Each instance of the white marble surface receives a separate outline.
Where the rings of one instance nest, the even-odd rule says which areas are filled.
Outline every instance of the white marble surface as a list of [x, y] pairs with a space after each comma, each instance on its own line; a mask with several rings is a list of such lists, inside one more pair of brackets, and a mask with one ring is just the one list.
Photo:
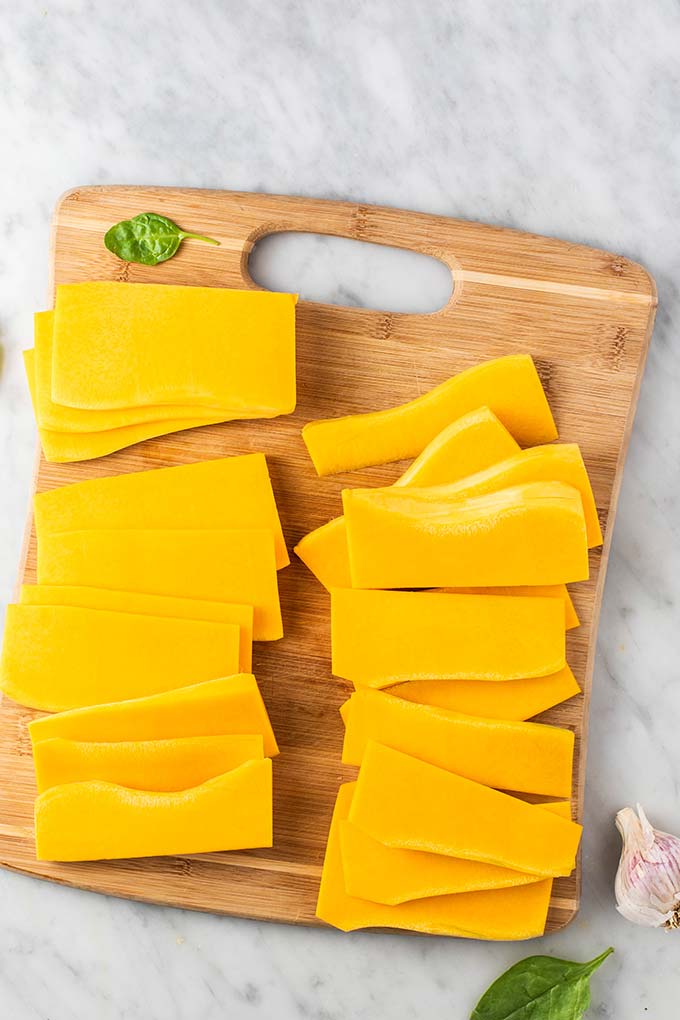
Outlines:
[[364, 1018], [467, 1017], [477, 996], [505, 965], [534, 950], [586, 959], [612, 943], [618, 952], [595, 979], [592, 1015], [628, 1020], [675, 1016], [680, 993], [679, 936], [634, 928], [616, 915], [611, 887], [619, 848], [612, 815], [619, 806], [640, 799], [659, 826], [680, 832], [679, 678], [678, 666], [680, 385], [679, 94], [680, 11], [675, 0], [522, 0], [421, 0], [346, 0], [330, 4], [319, 0], [149, 0], [136, 4], [0, 0], [0, 52], [2, 61], [0, 191], [0, 590], [5, 601], [11, 592], [29, 488], [34, 432], [19, 356], [31, 329], [31, 312], [45, 301], [49, 217], [58, 194], [73, 185], [108, 182], [204, 186], [358, 199], [505, 224], [613, 249], [642, 262], [658, 279], [660, 308], [625, 476], [602, 618], [591, 722], [583, 907], [577, 922], [558, 935], [527, 946], [304, 930], [147, 907], [60, 888], [0, 871], [0, 1016], [9, 1020], [144, 1020], [242, 1018], [357, 1020]]

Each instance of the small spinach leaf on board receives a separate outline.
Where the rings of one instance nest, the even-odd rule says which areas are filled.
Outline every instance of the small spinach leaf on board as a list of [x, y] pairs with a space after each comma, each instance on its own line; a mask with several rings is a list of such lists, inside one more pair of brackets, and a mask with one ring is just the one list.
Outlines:
[[580, 1020], [590, 1003], [589, 979], [591, 975], [614, 950], [610, 947], [593, 960], [585, 963], [578, 963], [546, 956], [533, 956], [520, 961], [505, 972], [488, 988], [471, 1014], [470, 1020]]
[[150, 265], [155, 265], [173, 257], [183, 239], [190, 238], [200, 240], [213, 245], [219, 245], [220, 241], [201, 235], [183, 231], [170, 219], [155, 213], [142, 213], [129, 220], [121, 221], [110, 228], [105, 235], [104, 242], [107, 249], [124, 261]]

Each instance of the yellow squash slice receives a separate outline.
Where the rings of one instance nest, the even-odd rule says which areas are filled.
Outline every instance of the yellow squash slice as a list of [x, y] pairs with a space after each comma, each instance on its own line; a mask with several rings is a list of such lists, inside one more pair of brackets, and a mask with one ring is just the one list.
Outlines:
[[[435, 485], [456, 480], [478, 472], [492, 464], [506, 459], [519, 451], [519, 446], [495, 415], [487, 407], [480, 407], [453, 422], [433, 439], [399, 479], [394, 484], [401, 487]], [[296, 553], [327, 589], [351, 586], [351, 582], [344, 517], [338, 517], [304, 536], [295, 548]]]
[[35, 805], [36, 850], [38, 860], [67, 861], [92, 860], [186, 854], [272, 846], [272, 767], [269, 758], [248, 762], [199, 786], [179, 792], [156, 792], [131, 790], [119, 785], [95, 780], [56, 786], [39, 795]]
[[426, 488], [412, 487], [410, 491], [412, 509], [423, 506], [424, 511], [433, 504], [438, 506], [444, 501], [472, 498], [530, 482], [562, 482], [577, 489], [581, 496], [589, 547], [601, 545], [602, 537], [594, 497], [586, 469], [578, 445], [565, 443], [540, 446], [521, 451], [503, 461], [493, 464], [484, 470], [451, 483], [430, 485]]
[[138, 790], [169, 792], [182, 790], [197, 786], [250, 760], [264, 758], [262, 735], [227, 735], [172, 738], [163, 740], [112, 742], [76, 741], [58, 737], [41, 741], [34, 747], [34, 762], [38, 792], [69, 783], [98, 780]]
[[370, 741], [384, 745], [490, 787], [556, 797], [569, 797], [571, 793], [574, 739], [572, 731], [544, 724], [481, 718], [402, 700], [382, 691], [368, 689], [356, 692], [350, 700], [342, 757], [344, 764], [361, 765]]
[[51, 398], [52, 374], [52, 354], [54, 319], [54, 311], [46, 311], [34, 314], [34, 355], [36, 394], [37, 398], [36, 419], [41, 428], [60, 433], [81, 434], [107, 432], [150, 423], [163, 422], [170, 426], [168, 431], [174, 431], [174, 420], [194, 419], [198, 416], [226, 421], [240, 416], [232, 410], [214, 407], [202, 407], [195, 404], [162, 404], [110, 409], [92, 410], [73, 408], [53, 402]]
[[353, 589], [337, 589], [331, 596], [332, 672], [360, 686], [385, 687], [401, 681], [438, 678], [502, 681], [545, 675], [561, 669], [565, 666], [564, 612], [561, 601], [551, 598], [522, 598], [425, 592], [368, 591]]
[[[151, 438], [210, 424], [226, 421], [224, 411], [206, 415], [198, 406], [194, 416], [181, 419], [157, 420], [96, 432], [64, 432], [38, 427], [40, 443], [46, 460], [51, 463], [65, 463], [95, 459]], [[35, 381], [34, 350], [23, 351], [24, 362], [30, 394], [35, 416], [39, 421], [39, 399]]]
[[358, 588], [407, 588], [558, 584], [588, 579], [588, 550], [581, 496], [577, 489], [560, 482], [531, 482], [468, 499], [417, 499], [418, 490], [393, 488], [343, 490], [343, 500], [347, 526], [352, 582]]
[[493, 940], [517, 940], [543, 935], [551, 893], [552, 879], [537, 881], [521, 887], [437, 896], [389, 906], [350, 896], [345, 889], [340, 832], [342, 822], [349, 816], [356, 783], [347, 783], [339, 788], [327, 845], [316, 912], [321, 920], [344, 931], [376, 927], [398, 928], [433, 934]]
[[321, 476], [417, 456], [449, 424], [463, 415], [482, 406], [489, 407], [521, 445], [532, 445], [549, 442], [557, 438], [557, 431], [535, 366], [529, 355], [512, 355], [473, 366], [406, 404], [385, 410], [308, 423], [302, 430], [302, 436], [317, 472]]
[[182, 530], [268, 530], [273, 534], [278, 568], [286, 565], [289, 561], [264, 454], [254, 453], [171, 467], [91, 479], [37, 494], [33, 497], [37, 540], [50, 533], [99, 529], [108, 530], [147, 529]]
[[246, 416], [272, 417], [295, 410], [295, 296], [264, 291], [242, 291], [223, 288], [111, 282], [89, 282], [58, 286], [55, 307], [51, 398], [57, 403], [84, 409], [129, 408], [141, 405], [191, 403], [241, 410]]
[[[420, 851], [386, 847], [346, 821], [341, 823], [340, 832], [345, 887], [348, 895], [390, 905], [431, 897], [527, 885], [541, 880], [535, 875], [497, 866]], [[548, 810], [563, 818], [571, 819], [571, 811], [569, 801], [537, 805], [535, 810]]]
[[250, 604], [254, 607], [253, 636], [255, 640], [273, 640], [282, 637], [282, 630], [273, 539], [270, 531], [198, 530], [128, 530], [87, 530], [43, 534], [38, 544], [38, 583], [43, 584], [97, 587], [177, 597]]
[[264, 742], [264, 753], [269, 756], [278, 754], [278, 748], [267, 712], [255, 678], [252, 674], [235, 674], [156, 695], [69, 711], [37, 719], [28, 724], [34, 749], [39, 742], [57, 737], [77, 741], [109, 742], [162, 740], [181, 737], [261, 734]]
[[51, 712], [150, 695], [234, 673], [239, 669], [239, 629], [236, 625], [62, 606], [9, 605], [7, 613], [0, 667], [0, 689], [19, 704]]
[[526, 720], [582, 692], [570, 668], [566, 667], [546, 676], [513, 680], [498, 684], [472, 680], [419, 680], [408, 682], [389, 688], [389, 694], [413, 702], [471, 715], [504, 720]]
[[99, 588], [62, 585], [21, 585], [19, 601], [21, 605], [33, 605], [38, 606], [55, 605], [106, 610], [152, 616], [199, 620], [237, 625], [239, 629], [239, 671], [250, 672], [252, 661], [253, 607], [248, 605], [161, 596]]
[[388, 846], [429, 852], [501, 866], [545, 877], [569, 875], [574, 868], [581, 832], [579, 824], [535, 809], [533, 805], [377, 743], [368, 743], [348, 820], [374, 839]]

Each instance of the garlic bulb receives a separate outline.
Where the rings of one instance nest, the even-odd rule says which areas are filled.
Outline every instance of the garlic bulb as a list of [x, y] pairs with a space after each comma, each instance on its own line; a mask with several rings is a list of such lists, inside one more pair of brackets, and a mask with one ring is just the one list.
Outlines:
[[623, 809], [616, 815], [616, 824], [623, 840], [623, 848], [615, 882], [615, 893], [618, 911], [626, 918], [636, 924], [653, 927], [664, 927], [669, 930], [680, 927], [680, 838], [654, 829], [649, 822], [641, 806], [637, 804], [637, 815], [629, 806]]

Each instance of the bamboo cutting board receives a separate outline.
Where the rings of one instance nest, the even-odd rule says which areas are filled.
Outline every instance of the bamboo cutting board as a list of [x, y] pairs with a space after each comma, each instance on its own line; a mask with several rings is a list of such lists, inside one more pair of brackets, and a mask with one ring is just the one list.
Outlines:
[[[568, 634], [568, 658], [584, 693], [541, 718], [575, 729], [574, 812], [582, 814], [588, 709], [597, 624], [618, 490], [656, 304], [655, 285], [641, 266], [607, 252], [494, 227], [381, 207], [244, 193], [128, 187], [85, 187], [66, 194], [55, 211], [51, 257], [53, 284], [98, 279], [254, 288], [246, 265], [256, 240], [276, 230], [311, 231], [414, 249], [445, 261], [456, 282], [450, 304], [434, 315], [408, 315], [300, 302], [298, 306], [298, 406], [294, 415], [271, 421], [228, 423], [154, 439], [96, 461], [64, 465], [37, 464], [36, 488], [40, 491], [82, 479], [261, 450], [266, 453], [289, 548], [305, 533], [340, 512], [339, 492], [346, 485], [389, 484], [405, 466], [391, 465], [324, 479], [317, 479], [299, 434], [307, 420], [390, 406], [410, 399], [478, 361], [516, 352], [530, 352], [536, 360], [562, 439], [580, 443], [591, 477], [605, 536], [604, 548], [591, 553], [591, 581], [571, 587], [582, 626]], [[275, 763], [275, 846], [269, 850], [74, 865], [35, 862], [31, 812], [35, 793], [27, 722], [36, 714], [5, 699], [0, 708], [0, 863], [9, 868], [62, 883], [141, 900], [260, 919], [313, 924], [316, 896], [333, 802], [338, 785], [356, 771], [340, 764], [342, 729], [338, 709], [350, 690], [330, 674], [329, 599], [296, 557], [279, 575], [285, 632], [283, 641], [255, 645], [254, 665], [282, 751]], [[164, 213], [184, 227], [220, 239], [220, 249], [186, 242], [175, 258], [155, 268], [122, 263], [103, 248], [103, 234], [112, 223], [144, 211]], [[555, 882], [547, 931], [566, 925], [578, 909], [580, 875]], [[35, 537], [29, 520], [20, 580], [35, 581]]]

